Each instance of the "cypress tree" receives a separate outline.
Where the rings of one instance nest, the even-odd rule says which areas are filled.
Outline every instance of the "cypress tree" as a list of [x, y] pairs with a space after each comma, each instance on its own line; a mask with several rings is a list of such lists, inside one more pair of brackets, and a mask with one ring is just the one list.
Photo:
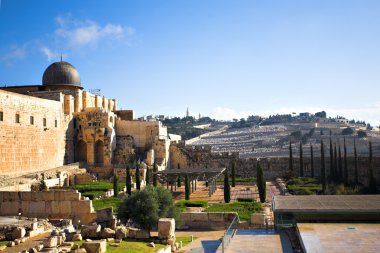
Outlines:
[[229, 203], [230, 201], [230, 186], [229, 181], [228, 172], [225, 172], [224, 183], [224, 199], [225, 203]]
[[377, 190], [376, 181], [374, 175], [373, 160], [372, 147], [372, 143], [373, 142], [369, 141], [369, 184], [368, 182], [369, 193], [374, 194], [378, 193], [377, 192]]
[[117, 197], [118, 195], [118, 179], [116, 174], [114, 174], [113, 181], [113, 187], [114, 193], [114, 197]]
[[150, 185], [150, 171], [149, 167], [147, 167], [146, 174], [146, 179], [145, 177], [146, 185]]
[[185, 180], [185, 200], [190, 200], [190, 184], [188, 175], [186, 175]]
[[289, 147], [289, 169], [292, 174], [293, 174], [293, 169], [294, 171], [293, 166], [293, 159], [292, 148], [292, 144], [290, 140]]
[[232, 185], [230, 186], [235, 187], [236, 176], [235, 165], [235, 161], [232, 161], [231, 176], [231, 181], [232, 179], [231, 184]]
[[347, 156], [347, 152], [346, 141], [344, 137], [344, 183], [347, 187], [348, 183], [348, 171]]
[[263, 172], [262, 168], [259, 162], [257, 164], [257, 185], [259, 194], [260, 202], [263, 203], [265, 202], [266, 198], [266, 183]]
[[180, 169], [180, 164], [178, 162], [177, 167], [177, 169]]
[[312, 144], [310, 144], [310, 148], [311, 160], [311, 177], [314, 178], [314, 159], [313, 152], [313, 148]]
[[300, 163], [300, 177], [303, 177], [304, 175], [303, 160], [303, 153], [302, 142], [300, 142], [300, 159], [299, 157]]
[[358, 168], [358, 161], [357, 152], [356, 145], [356, 141], [354, 138], [354, 161], [355, 173], [354, 171], [355, 175], [354, 174], [355, 178], [355, 185], [358, 185], [359, 183]]
[[135, 175], [136, 189], [139, 190], [140, 190], [141, 185], [140, 178], [140, 171], [138, 162], [136, 160], [136, 166]]
[[131, 195], [132, 182], [131, 181], [131, 174], [129, 165], [127, 165], [126, 170], [127, 168], [126, 177], [126, 182], [127, 194], [130, 195]]
[[338, 172], [338, 159], [337, 150], [336, 141], [334, 144], [334, 181], [337, 182], [338, 182], [338, 177], [339, 179]]
[[[158, 179], [157, 178], [157, 174], [153, 173], [153, 186], [156, 187], [157, 187], [157, 183]], [[153, 172], [158, 172], [158, 167], [157, 169], [156, 161], [154, 161], [153, 166]]]
[[333, 181], [335, 177], [334, 172], [334, 161], [333, 148], [331, 134], [331, 129], [330, 132], [330, 181]]
[[338, 178], [337, 176], [339, 182], [342, 182], [343, 172], [342, 158], [341, 153], [341, 147], [339, 142], [338, 145], [339, 143], [338, 152], [338, 161], [339, 173]]
[[181, 180], [180, 175], [177, 179], [177, 187], [181, 187]]
[[325, 165], [325, 161], [324, 146], [322, 138], [321, 141], [321, 181], [323, 189], [323, 193], [327, 192], [326, 191], [326, 174]]

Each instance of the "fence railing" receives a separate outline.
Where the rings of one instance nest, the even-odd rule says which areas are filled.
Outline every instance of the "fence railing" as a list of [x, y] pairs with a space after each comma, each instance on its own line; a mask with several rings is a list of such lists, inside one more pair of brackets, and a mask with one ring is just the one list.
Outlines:
[[218, 248], [216, 252], [219, 253], [225, 253], [227, 248], [230, 243], [231, 240], [235, 234], [237, 229], [238, 229], [239, 223], [240, 222], [239, 217], [237, 214], [227, 229], [223, 236], [221, 245]]

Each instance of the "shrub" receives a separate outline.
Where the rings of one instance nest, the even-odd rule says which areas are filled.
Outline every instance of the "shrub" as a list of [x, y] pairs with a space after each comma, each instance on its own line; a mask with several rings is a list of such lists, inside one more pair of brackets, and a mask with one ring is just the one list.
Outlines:
[[184, 211], [186, 208], [187, 207], [200, 207], [207, 208], [208, 206], [208, 201], [198, 200], [179, 200], [175, 205], [179, 208]]
[[256, 199], [252, 198], [245, 198], [241, 197], [236, 199], [238, 200], [236, 201], [241, 202], [256, 202]]
[[355, 131], [353, 131], [355, 130], [349, 127], [346, 128], [342, 130], [342, 135], [350, 135], [354, 134]]

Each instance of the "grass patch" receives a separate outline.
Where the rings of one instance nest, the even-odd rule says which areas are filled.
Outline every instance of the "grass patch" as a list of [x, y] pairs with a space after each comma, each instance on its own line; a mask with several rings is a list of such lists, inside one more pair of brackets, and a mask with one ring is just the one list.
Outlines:
[[175, 204], [182, 212], [186, 210], [186, 207], [200, 207], [207, 208], [208, 206], [208, 201], [196, 200], [180, 200], [175, 203]]
[[[157, 251], [162, 248], [166, 248], [166, 245], [159, 244], [155, 244], [155, 248], [152, 248], [146, 245], [148, 242], [128, 241], [122, 241], [119, 247], [110, 246], [108, 242], [107, 243], [107, 248], [106, 253], [153, 253]], [[80, 242], [75, 242], [75, 244], [82, 245], [84, 241], [78, 241]]]
[[117, 198], [104, 198], [106, 199], [94, 200], [92, 201], [94, 209], [97, 210], [102, 209], [108, 207], [113, 207], [113, 211], [117, 213], [120, 203], [124, 202], [123, 201], [123, 199]]
[[85, 191], [84, 193], [83, 191], [81, 195], [87, 197], [91, 200], [97, 199], [96, 198], [104, 195], [104, 192], [102, 191]]
[[[191, 244], [191, 240], [190, 236], [185, 236], [187, 237], [176, 237], [176, 242], [180, 243], [178, 242], [182, 241], [182, 245], [183, 247], [189, 244], [190, 242]], [[199, 238], [197, 237], [193, 237], [194, 242], [197, 239]]]
[[238, 200], [236, 201], [241, 202], [256, 202], [256, 199], [254, 198], [247, 198], [249, 197], [243, 198], [245, 197], [241, 197], [236, 199]]
[[304, 177], [295, 177], [297, 178], [293, 178], [289, 179], [286, 183], [288, 189], [291, 194], [298, 195], [315, 195], [321, 192], [322, 190], [322, 186], [318, 181], [318, 180], [314, 178]]
[[216, 204], [211, 206], [206, 209], [206, 212], [237, 212], [239, 216], [240, 220], [250, 220], [250, 217], [252, 213], [256, 213], [261, 211], [262, 209], [261, 203], [251, 202], [236, 202], [232, 203]]
[[[102, 181], [90, 182], [82, 183], [74, 185], [75, 189], [76, 189], [80, 192], [102, 191], [104, 192], [110, 189], [113, 189], [113, 182], [101, 180]], [[125, 183], [123, 182], [119, 182], [118, 185], [119, 190], [121, 190], [125, 187]]]
[[0, 246], [6, 245], [11, 241], [0, 241]]

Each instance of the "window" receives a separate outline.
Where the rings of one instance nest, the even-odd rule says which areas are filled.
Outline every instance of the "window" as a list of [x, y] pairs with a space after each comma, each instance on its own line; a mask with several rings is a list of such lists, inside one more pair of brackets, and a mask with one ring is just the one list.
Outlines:
[[46, 127], [47, 123], [46, 118], [43, 118], [43, 126]]
[[34, 125], [34, 117], [32, 116], [30, 116], [30, 125]]
[[55, 120], [55, 125], [56, 129], [57, 127], [58, 123], [57, 125], [57, 120]]
[[21, 115], [17, 114], [15, 116], [15, 121], [16, 123], [20, 123], [20, 116]]
[[0, 121], [3, 121], [3, 113], [4, 112], [0, 111]]

